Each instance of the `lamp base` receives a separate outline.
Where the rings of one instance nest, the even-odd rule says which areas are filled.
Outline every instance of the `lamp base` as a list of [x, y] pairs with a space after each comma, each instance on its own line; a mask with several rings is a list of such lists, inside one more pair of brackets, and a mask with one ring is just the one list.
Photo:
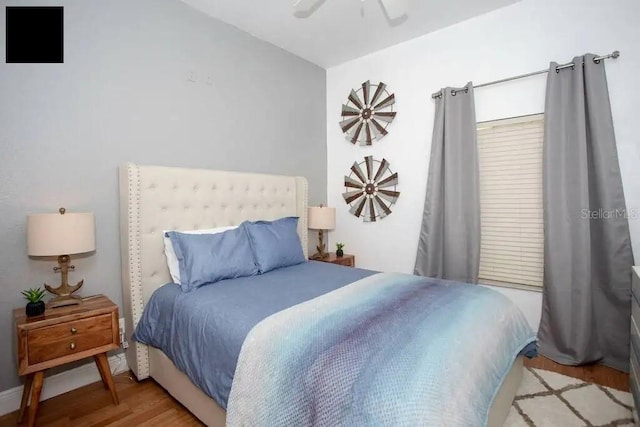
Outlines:
[[53, 288], [45, 283], [44, 286], [47, 291], [57, 296], [48, 302], [48, 306], [52, 308], [78, 304], [82, 303], [81, 297], [71, 295], [83, 286], [83, 280], [79, 281], [76, 285], [70, 286], [68, 283], [68, 270], [76, 268], [69, 264], [71, 258], [67, 255], [58, 256], [59, 267], [55, 267], [54, 271], [61, 271], [61, 284], [58, 288]]
[[329, 254], [327, 253], [320, 253], [318, 252], [310, 257], [311, 260], [320, 260], [325, 259], [329, 257]]
[[316, 246], [317, 252], [317, 253], [311, 256], [310, 259], [323, 259], [328, 258], [329, 254], [325, 252], [324, 235], [324, 231], [319, 229], [318, 234], [318, 245]]
[[50, 300], [47, 304], [49, 308], [53, 308], [82, 304], [82, 298], [78, 296], [67, 295], [65, 296], [59, 296], [54, 298]]

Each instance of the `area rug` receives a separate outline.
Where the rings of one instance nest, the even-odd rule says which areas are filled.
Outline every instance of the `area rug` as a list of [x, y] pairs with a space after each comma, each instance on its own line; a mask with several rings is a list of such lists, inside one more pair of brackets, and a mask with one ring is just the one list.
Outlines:
[[566, 427], [579, 426], [593, 427], [598, 426], [633, 426], [632, 410], [633, 406], [633, 399], [631, 394], [548, 371], [530, 368], [525, 368], [523, 379], [504, 427], [535, 427], [558, 426]]

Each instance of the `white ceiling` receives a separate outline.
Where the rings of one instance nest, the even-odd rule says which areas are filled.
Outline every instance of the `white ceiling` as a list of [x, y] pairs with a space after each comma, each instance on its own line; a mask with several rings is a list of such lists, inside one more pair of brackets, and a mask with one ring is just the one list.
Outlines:
[[[515, 0], [384, 0], [388, 5], [388, 16], [405, 22], [392, 26], [385, 16], [381, 0], [301, 0], [312, 6], [319, 6], [307, 19], [294, 16], [293, 0], [181, 0], [193, 7], [323, 67], [328, 68], [373, 52], [519, 1]], [[403, 9], [407, 19], [401, 18]], [[395, 13], [396, 8], [401, 12]]]

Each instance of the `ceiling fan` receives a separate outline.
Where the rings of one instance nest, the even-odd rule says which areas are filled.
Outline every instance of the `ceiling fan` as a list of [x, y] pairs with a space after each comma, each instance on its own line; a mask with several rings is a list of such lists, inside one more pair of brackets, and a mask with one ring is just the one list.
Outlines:
[[[408, 16], [405, 12], [407, 8], [407, 0], [377, 0], [381, 8], [386, 19], [390, 26], [396, 26], [401, 24], [407, 20]], [[327, 0], [295, 0], [293, 6], [294, 10], [294, 15], [298, 18], [307, 18], [314, 14]], [[359, 0], [364, 4], [366, 0]]]

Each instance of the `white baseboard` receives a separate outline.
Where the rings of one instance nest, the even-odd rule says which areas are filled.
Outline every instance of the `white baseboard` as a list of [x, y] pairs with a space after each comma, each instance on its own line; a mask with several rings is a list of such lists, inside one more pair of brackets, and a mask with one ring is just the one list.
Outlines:
[[[100, 376], [95, 363], [89, 363], [73, 369], [45, 378], [40, 401], [46, 400], [50, 398], [84, 386], [101, 380]], [[23, 390], [23, 386], [20, 386], [0, 392], [0, 416], [15, 411], [19, 409]], [[124, 352], [108, 358], [111, 370], [114, 375], [127, 371], [128, 367]]]

